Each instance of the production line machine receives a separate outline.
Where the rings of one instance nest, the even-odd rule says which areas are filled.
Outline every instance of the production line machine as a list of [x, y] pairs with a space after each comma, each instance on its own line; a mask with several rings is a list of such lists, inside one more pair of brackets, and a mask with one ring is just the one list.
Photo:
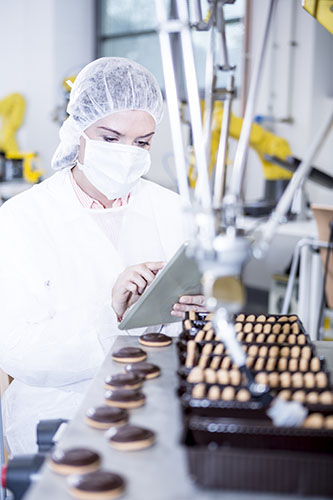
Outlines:
[[[229, 353], [234, 369], [239, 371], [246, 381], [246, 388], [258, 404], [271, 404], [270, 419], [279, 427], [299, 426], [305, 419], [300, 401], [281, 404], [271, 398], [268, 380], [259, 382], [248, 367], [247, 356], [239, 340], [235, 326], [235, 318], [244, 305], [244, 290], [242, 275], [245, 263], [252, 259], [260, 259], [265, 255], [279, 224], [284, 220], [297, 190], [310, 172], [316, 155], [333, 125], [333, 112], [328, 113], [303, 159], [299, 164], [282, 197], [268, 220], [253, 232], [244, 230], [242, 222], [243, 212], [242, 187], [263, 59], [275, 0], [267, 1], [267, 17], [259, 55], [253, 72], [244, 119], [229, 184], [226, 183], [226, 165], [232, 102], [234, 94], [234, 69], [229, 62], [223, 10], [224, 4], [232, 4], [234, 0], [210, 0], [210, 16], [202, 16], [200, 0], [193, 1], [193, 19], [189, 13], [187, 3], [182, 0], [175, 0], [173, 16], [169, 16], [164, 0], [156, 0], [156, 10], [159, 22], [159, 33], [167, 99], [175, 158], [179, 191], [190, 208], [185, 213], [193, 234], [188, 254], [195, 259], [203, 274], [203, 287], [208, 308], [214, 313], [206, 329], [207, 318], [188, 318], [190, 325], [183, 324], [183, 347], [170, 346], [167, 350], [147, 348], [149, 360], [162, 368], [162, 378], [147, 383], [148, 405], [135, 414], [136, 423], [149, 426], [160, 435], [157, 447], [138, 454], [133, 452], [123, 455], [111, 451], [102, 434], [87, 428], [83, 419], [89, 407], [100, 403], [102, 386], [106, 376], [115, 373], [118, 367], [110, 352], [95, 380], [76, 418], [69, 425], [60, 444], [64, 447], [83, 445], [98, 448], [104, 458], [104, 465], [118, 472], [127, 474], [128, 482], [127, 498], [136, 499], [143, 498], [155, 500], [185, 498], [212, 500], [220, 497], [221, 492], [198, 489], [189, 479], [180, 440], [182, 434], [180, 409], [175, 394], [177, 387], [177, 356], [181, 358], [185, 348], [185, 368], [194, 369], [196, 365], [187, 361], [194, 337], [200, 331], [214, 330], [214, 342], [224, 345]], [[174, 36], [178, 39], [181, 49], [193, 140], [197, 181], [194, 193], [190, 192], [187, 175], [186, 155], [182, 135], [177, 82], [171, 40]], [[217, 71], [223, 71], [227, 76], [228, 85], [225, 90], [224, 109], [216, 160], [213, 190], [209, 178], [208, 165], [211, 154], [211, 128]], [[209, 31], [210, 40], [207, 52], [204, 119], [202, 120], [190, 30], [194, 28]], [[49, 470], [44, 469], [42, 480], [25, 497], [30, 500], [69, 498], [66, 483]], [[119, 337], [114, 349], [137, 345], [133, 337]], [[247, 322], [279, 323], [279, 317], [260, 319], [256, 316]], [[287, 317], [279, 324], [286, 322], [292, 335], [297, 320]], [[235, 463], [244, 458], [236, 453], [226, 457]], [[294, 334], [306, 335], [297, 322]], [[292, 493], [304, 491], [291, 482]], [[212, 433], [221, 421], [210, 421]], [[268, 158], [281, 165], [286, 159]], [[309, 461], [305, 458], [303, 471], [309, 470]], [[332, 244], [323, 242], [323, 247], [332, 248]], [[310, 351], [316, 359], [314, 348], [309, 344]], [[240, 465], [240, 472], [246, 475], [246, 470]], [[260, 465], [260, 457], [254, 453], [255, 458]], [[244, 498], [251, 498], [252, 494], [244, 494]], [[194, 403], [205, 398], [196, 397]], [[268, 458], [274, 462], [273, 454]], [[196, 421], [199, 427], [203, 421]]]

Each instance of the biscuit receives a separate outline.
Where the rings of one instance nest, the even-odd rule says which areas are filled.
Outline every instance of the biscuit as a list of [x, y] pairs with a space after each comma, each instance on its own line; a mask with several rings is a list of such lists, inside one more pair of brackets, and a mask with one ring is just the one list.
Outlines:
[[61, 449], [57, 449], [52, 453], [50, 458], [47, 463], [50, 468], [55, 472], [65, 475], [74, 473], [83, 474], [97, 470], [99, 467], [101, 462], [100, 455], [96, 452], [90, 449], [76, 447], [78, 448]]
[[145, 404], [146, 398], [144, 394], [139, 390], [107, 390], [104, 395], [105, 402], [107, 405], [119, 408], [126, 408], [124, 409], [137, 408], [142, 406]]
[[205, 335], [205, 334], [204, 330], [199, 330], [199, 331], [196, 335], [194, 339], [195, 342], [201, 342], [203, 339]]
[[228, 385], [229, 383], [229, 374], [228, 370], [223, 369], [219, 369], [216, 373], [218, 383], [222, 385]]
[[170, 345], [172, 342], [172, 338], [162, 333], [148, 333], [141, 335], [139, 338], [139, 343], [146, 346], [153, 347], [164, 347]]
[[143, 361], [147, 358], [147, 353], [143, 350], [141, 348], [133, 347], [124, 347], [119, 350], [115, 352], [112, 353], [112, 358], [116, 361], [122, 363], [134, 363], [138, 362]]
[[187, 353], [186, 357], [185, 366], [187, 368], [192, 368], [194, 365], [196, 350], [196, 342], [192, 340], [189, 340], [187, 344]]
[[303, 424], [303, 427], [308, 428], [322, 428], [324, 425], [325, 420], [323, 415], [319, 413], [311, 413], [306, 419]]
[[128, 414], [126, 410], [114, 407], [105, 406], [94, 407], [87, 410], [85, 418], [85, 422], [90, 426], [99, 429], [107, 429], [111, 427], [125, 424], [128, 420]]
[[193, 368], [192, 368], [187, 377], [187, 382], [192, 383], [199, 383], [204, 381], [204, 373], [201, 367], [197, 366]]
[[125, 370], [127, 372], [131, 372], [140, 376], [144, 377], [145, 380], [149, 380], [160, 376], [161, 372], [160, 368], [156, 365], [148, 362], [142, 362], [138, 363], [130, 364], [126, 365]]
[[214, 369], [210, 368], [206, 368], [204, 371], [204, 377], [206, 382], [210, 384], [215, 384], [216, 382], [216, 372]]
[[104, 470], [98, 470], [100, 471], [93, 472], [83, 475], [77, 475], [71, 476], [68, 480], [70, 494], [74, 497], [80, 500], [112, 500], [122, 496], [125, 490], [125, 481], [120, 475]]
[[109, 376], [105, 378], [104, 383], [106, 389], [138, 389], [142, 387], [144, 379], [145, 378], [135, 373], [127, 372], [125, 373], [120, 373]]
[[127, 424], [118, 428], [113, 428], [106, 432], [105, 436], [109, 443], [112, 447], [118, 450], [124, 451], [128, 451], [139, 450], [147, 448], [151, 446], [155, 443], [156, 439], [156, 434], [152, 431], [148, 429], [134, 425]]
[[220, 392], [221, 394], [220, 388], [216, 385], [212, 385], [209, 390], [207, 395], [208, 399], [212, 400], [216, 400], [220, 399]]
[[200, 399], [204, 398], [206, 389], [206, 385], [204, 383], [200, 383], [196, 385], [195, 385], [192, 390], [192, 397], [196, 399]]
[[224, 388], [221, 394], [221, 399], [227, 401], [232, 401], [235, 397], [235, 391], [233, 387], [232, 387], [229, 386]]

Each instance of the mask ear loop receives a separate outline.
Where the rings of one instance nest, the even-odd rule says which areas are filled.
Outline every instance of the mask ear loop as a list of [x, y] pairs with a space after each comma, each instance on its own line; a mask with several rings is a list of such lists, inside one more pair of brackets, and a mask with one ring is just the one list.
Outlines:
[[84, 131], [82, 131], [82, 135], [81, 133], [82, 137], [83, 137], [87, 140], [89, 141], [90, 139]]

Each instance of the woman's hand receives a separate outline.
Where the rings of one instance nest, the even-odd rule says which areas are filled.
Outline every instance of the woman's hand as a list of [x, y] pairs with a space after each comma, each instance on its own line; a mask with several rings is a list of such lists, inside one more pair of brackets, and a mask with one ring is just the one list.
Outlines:
[[205, 299], [203, 295], [195, 295], [193, 296], [183, 296], [179, 298], [179, 303], [174, 304], [173, 309], [171, 312], [171, 315], [181, 318], [185, 318], [185, 312], [187, 311], [206, 312], [207, 308], [205, 306]]
[[119, 321], [121, 321], [123, 315], [127, 308], [136, 302], [145, 290], [148, 285], [152, 283], [158, 271], [165, 266], [165, 262], [146, 262], [144, 263], [127, 267], [118, 277], [114, 285], [112, 292], [112, 307], [117, 315]]

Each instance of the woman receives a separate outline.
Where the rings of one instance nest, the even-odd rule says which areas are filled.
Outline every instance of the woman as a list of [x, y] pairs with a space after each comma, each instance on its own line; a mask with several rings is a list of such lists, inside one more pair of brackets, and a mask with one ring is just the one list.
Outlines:
[[[73, 416], [91, 379], [95, 374], [119, 331], [116, 325], [127, 308], [133, 304], [185, 238], [182, 216], [182, 201], [177, 194], [141, 178], [148, 171], [150, 164], [149, 150], [156, 126], [161, 120], [163, 103], [159, 87], [154, 77], [142, 66], [124, 58], [101, 58], [87, 65], [77, 77], [72, 89], [68, 109], [69, 116], [60, 130], [61, 141], [51, 163], [57, 173], [40, 184], [8, 201], [0, 208], [0, 298], [1, 304], [0, 367], [14, 379], [3, 399], [6, 437], [11, 454], [30, 453], [36, 450], [36, 424], [41, 419]], [[175, 304], [172, 314], [181, 317], [186, 309], [202, 310], [203, 297], [181, 297], [179, 304]]]

